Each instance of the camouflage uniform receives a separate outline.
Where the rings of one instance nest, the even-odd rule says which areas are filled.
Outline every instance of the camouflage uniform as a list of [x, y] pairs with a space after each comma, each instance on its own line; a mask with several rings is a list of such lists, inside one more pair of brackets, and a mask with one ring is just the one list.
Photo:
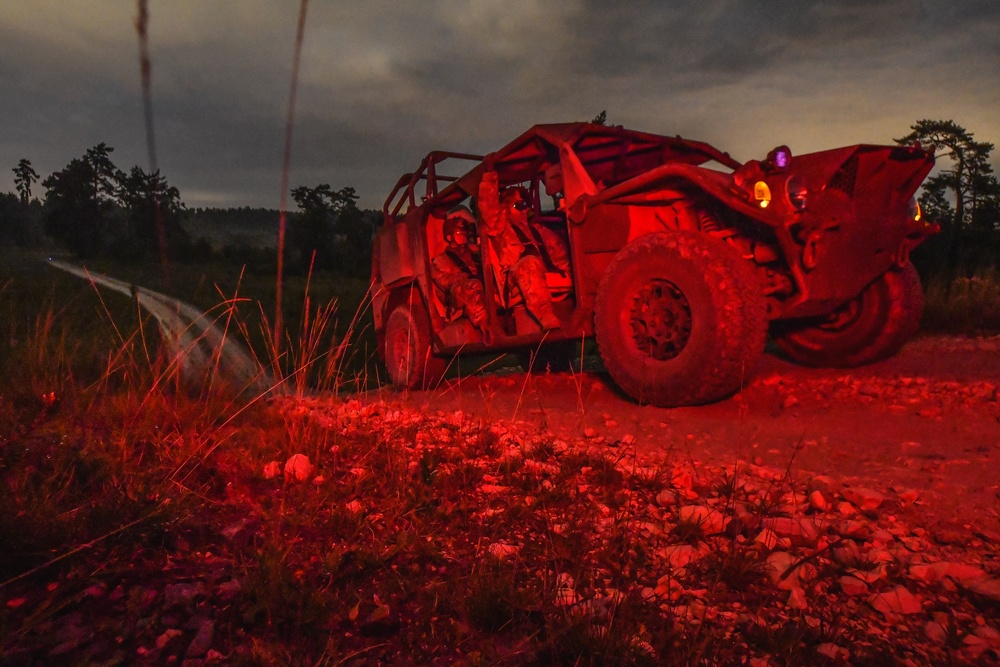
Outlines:
[[[468, 243], [456, 243], [454, 236], [446, 231], [445, 237], [449, 242], [448, 249], [431, 260], [431, 276], [433, 281], [449, 298], [452, 306], [462, 310], [476, 328], [486, 334], [488, 328], [487, 313], [481, 266], [478, 258]], [[469, 219], [473, 218], [469, 212]]]
[[545, 277], [547, 260], [551, 267], [564, 273], [569, 273], [569, 260], [567, 248], [560, 237], [553, 230], [529, 224], [526, 197], [521, 188], [508, 188], [503, 193], [499, 192], [497, 172], [487, 170], [480, 184], [478, 202], [482, 228], [496, 252], [500, 266], [506, 270], [507, 287], [515, 287], [520, 290], [528, 310], [546, 330], [560, 328], [560, 322], [553, 309], [551, 295]]

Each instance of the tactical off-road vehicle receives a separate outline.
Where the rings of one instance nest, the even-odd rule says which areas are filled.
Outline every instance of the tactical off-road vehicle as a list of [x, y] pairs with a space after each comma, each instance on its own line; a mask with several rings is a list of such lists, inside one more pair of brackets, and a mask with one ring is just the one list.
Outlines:
[[[640, 403], [662, 406], [693, 405], [717, 400], [738, 390], [751, 374], [769, 334], [788, 358], [813, 366], [856, 366], [891, 356], [916, 331], [923, 304], [920, 282], [908, 254], [938, 228], [922, 220], [913, 196], [933, 165], [933, 154], [920, 147], [858, 145], [796, 156], [779, 145], [763, 159], [742, 163], [705, 143], [589, 123], [537, 125], [490, 156], [432, 151], [414, 173], [403, 176], [387, 199], [373, 254], [373, 306], [379, 348], [391, 381], [399, 387], [427, 387], [439, 381], [450, 358], [459, 353], [542, 349], [594, 337], [604, 366], [616, 384]], [[569, 247], [571, 271], [545, 274], [561, 327], [544, 332], [509, 283], [489, 241], [479, 244], [489, 320], [487, 331], [478, 331], [430, 278], [430, 260], [446, 249], [441, 229], [448, 212], [462, 205], [474, 212], [482, 175], [495, 169], [501, 186], [521, 186], [528, 194], [532, 222], [558, 232]]]

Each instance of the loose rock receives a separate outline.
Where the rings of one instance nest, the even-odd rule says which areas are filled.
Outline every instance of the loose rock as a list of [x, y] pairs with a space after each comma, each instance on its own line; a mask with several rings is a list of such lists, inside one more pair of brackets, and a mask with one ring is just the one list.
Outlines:
[[869, 604], [875, 609], [887, 615], [892, 614], [914, 614], [923, 611], [921, 600], [904, 586], [900, 585], [889, 591], [875, 594], [869, 598]]
[[298, 481], [304, 481], [310, 478], [314, 467], [308, 457], [302, 454], [293, 454], [286, 462], [284, 466], [284, 475], [287, 480]]

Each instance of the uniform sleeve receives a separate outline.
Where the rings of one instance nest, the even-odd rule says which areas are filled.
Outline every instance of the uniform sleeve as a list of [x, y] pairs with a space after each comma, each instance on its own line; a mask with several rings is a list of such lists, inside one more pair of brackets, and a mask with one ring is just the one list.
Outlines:
[[500, 218], [498, 175], [496, 171], [486, 171], [483, 176], [479, 186], [477, 201], [481, 223], [481, 231], [490, 237], [497, 237], [503, 229]]
[[441, 254], [431, 259], [431, 277], [434, 283], [442, 290], [446, 293], [450, 291], [453, 285], [464, 277], [464, 274], [454, 261], [446, 254]]

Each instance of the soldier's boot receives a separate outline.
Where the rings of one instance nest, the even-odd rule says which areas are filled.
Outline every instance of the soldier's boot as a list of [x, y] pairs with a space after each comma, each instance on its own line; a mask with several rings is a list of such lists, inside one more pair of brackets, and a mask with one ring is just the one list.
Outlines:
[[477, 300], [468, 305], [466, 309], [466, 313], [474, 327], [481, 333], [483, 343], [487, 345], [492, 345], [494, 340], [493, 332], [489, 325], [487, 310], [482, 300]]
[[478, 329], [479, 331], [484, 332], [488, 329], [488, 318], [485, 309], [481, 307], [473, 307], [468, 310], [469, 318], [474, 327]]
[[536, 256], [528, 255], [519, 260], [513, 271], [515, 282], [522, 294], [528, 310], [539, 323], [544, 330], [551, 330], [560, 328], [561, 324], [554, 311], [549, 290], [545, 281], [545, 269], [541, 259]]
[[488, 316], [485, 304], [485, 296], [482, 284], [475, 280], [471, 279], [454, 284], [452, 295], [455, 302], [461, 305], [465, 314], [473, 325], [484, 334], [488, 328]]
[[532, 295], [529, 299], [528, 295], [525, 295], [528, 308], [532, 315], [537, 319], [543, 330], [552, 330], [560, 328], [561, 323], [555, 312], [552, 304], [550, 300], [539, 295]]
[[474, 327], [484, 333], [488, 331], [489, 326], [487, 309], [485, 303], [485, 295], [482, 285], [477, 281], [469, 281], [468, 286], [469, 295], [466, 302], [465, 311]]

